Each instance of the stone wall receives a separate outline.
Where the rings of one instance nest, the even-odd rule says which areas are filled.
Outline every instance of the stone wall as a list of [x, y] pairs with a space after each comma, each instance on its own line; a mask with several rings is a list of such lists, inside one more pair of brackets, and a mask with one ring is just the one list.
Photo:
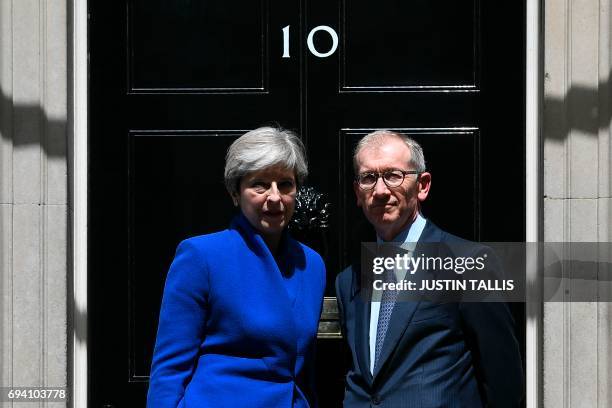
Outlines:
[[[610, 0], [546, 0], [544, 4], [544, 106], [543, 130], [544, 150], [544, 240], [551, 242], [581, 242], [612, 241], [611, 168], [610, 120], [612, 114], [610, 102], [611, 36]], [[544, 304], [543, 385], [544, 407], [612, 407], [612, 309], [609, 303], [577, 303], [548, 303]]]
[[[5, 386], [66, 386], [68, 369], [68, 288], [67, 284], [68, 202], [67, 150], [68, 42], [67, 3], [63, 0], [0, 0], [0, 258], [0, 290], [2, 297], [0, 308], [0, 385]], [[67, 406], [62, 403], [31, 403], [27, 406]], [[10, 407], [12, 403], [4, 402], [1, 407]]]

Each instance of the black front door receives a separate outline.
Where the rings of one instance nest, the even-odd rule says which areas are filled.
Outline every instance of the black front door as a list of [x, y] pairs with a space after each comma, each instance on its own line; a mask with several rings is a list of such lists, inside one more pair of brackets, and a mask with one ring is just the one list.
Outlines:
[[[307, 145], [311, 174], [308, 181], [330, 206], [329, 226], [295, 233], [323, 254], [328, 270], [327, 296], [332, 296], [335, 274], [346, 266], [365, 221], [355, 206], [352, 190], [351, 150], [359, 137], [375, 129], [392, 128], [411, 135], [422, 143], [433, 179], [432, 192], [423, 210], [426, 216], [445, 229], [466, 238], [493, 241], [522, 241], [524, 236], [524, 2], [486, 2], [478, 0], [377, 1], [317, 0], [284, 1], [270, 0], [229, 2], [218, 0], [129, 0], [121, 1], [90, 1], [90, 256], [90, 406], [143, 407], [164, 279], [178, 242], [184, 238], [226, 228], [235, 210], [223, 186], [224, 152], [232, 141], [246, 131], [270, 123], [297, 131]], [[319, 399], [323, 407], [340, 406], [347, 363], [342, 342], [329, 328], [319, 341]]]

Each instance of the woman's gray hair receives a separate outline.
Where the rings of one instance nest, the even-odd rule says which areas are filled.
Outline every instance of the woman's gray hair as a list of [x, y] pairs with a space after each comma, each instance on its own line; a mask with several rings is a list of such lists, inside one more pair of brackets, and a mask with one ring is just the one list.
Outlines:
[[281, 128], [267, 127], [261, 127], [246, 133], [233, 142], [227, 151], [224, 175], [226, 187], [230, 194], [238, 194], [240, 179], [248, 173], [274, 166], [281, 166], [294, 171], [297, 183], [302, 185], [308, 173], [304, 144], [295, 133]]
[[408, 165], [412, 165], [415, 170], [421, 173], [426, 171], [426, 165], [422, 147], [413, 139], [403, 134], [387, 130], [379, 130], [368, 134], [361, 139], [355, 148], [353, 156], [353, 161], [355, 172], [357, 173], [359, 169], [358, 168], [357, 156], [361, 150], [367, 147], [378, 147], [384, 144], [385, 140], [389, 138], [397, 138], [403, 141], [409, 149], [411, 153], [411, 159]]

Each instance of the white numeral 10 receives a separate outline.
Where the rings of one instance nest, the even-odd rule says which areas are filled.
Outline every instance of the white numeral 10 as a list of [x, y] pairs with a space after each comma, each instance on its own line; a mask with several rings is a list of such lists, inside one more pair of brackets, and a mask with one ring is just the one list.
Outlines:
[[[337, 50], [338, 44], [338, 36], [334, 29], [328, 26], [322, 25], [314, 28], [310, 31], [307, 37], [307, 45], [310, 52], [315, 56], [321, 58], [329, 57], [331, 55]], [[318, 31], [325, 31], [331, 36], [332, 40], [332, 45], [331, 49], [326, 52], [320, 52], [315, 48], [313, 40], [314, 36]], [[282, 29], [283, 35], [283, 53], [282, 58], [290, 58], [289, 49], [289, 44], [290, 26], [288, 25]]]

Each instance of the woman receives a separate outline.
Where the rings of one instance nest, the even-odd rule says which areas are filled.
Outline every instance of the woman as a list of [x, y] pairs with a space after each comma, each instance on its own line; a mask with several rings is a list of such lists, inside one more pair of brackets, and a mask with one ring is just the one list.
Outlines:
[[152, 365], [147, 406], [151, 408], [258, 407], [312, 407], [316, 405], [314, 391], [314, 348], [325, 283], [325, 264], [316, 252], [289, 237], [286, 228], [293, 214], [297, 187], [308, 174], [302, 142], [293, 134], [285, 130], [263, 127], [244, 134], [231, 145], [226, 155], [225, 184], [235, 205], [241, 209], [227, 230], [188, 239], [180, 243], [167, 278], [162, 302], [158, 332]]

